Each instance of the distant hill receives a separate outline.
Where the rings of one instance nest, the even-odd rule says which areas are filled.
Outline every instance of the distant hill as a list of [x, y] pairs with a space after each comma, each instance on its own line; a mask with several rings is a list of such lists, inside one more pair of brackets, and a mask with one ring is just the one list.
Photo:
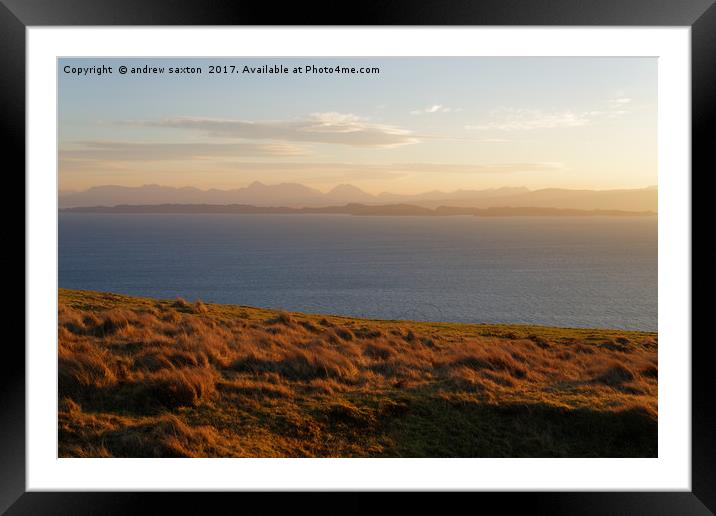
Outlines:
[[534, 207], [589, 210], [658, 211], [658, 189], [653, 187], [639, 189], [599, 190], [541, 189], [532, 191], [522, 187], [475, 190], [458, 190], [451, 192], [433, 191], [412, 195], [385, 193], [374, 195], [366, 192], [352, 185], [339, 185], [327, 192], [295, 183], [285, 183], [269, 185], [256, 181], [243, 188], [227, 190], [214, 189], [204, 190], [192, 187], [179, 188], [156, 185], [133, 187], [110, 185], [93, 187], [85, 191], [59, 192], [59, 208], [100, 206], [183, 204], [228, 205], [249, 205], [259, 207], [272, 207], [279, 206], [295, 208], [335, 206], [350, 204], [375, 205], [379, 206], [405, 204], [427, 208], [436, 208], [440, 206], [470, 208], [519, 207]]
[[433, 209], [409, 204], [369, 205], [355, 203], [339, 206], [293, 208], [289, 207], [271, 207], [237, 204], [220, 205], [210, 204], [175, 204], [102, 206], [67, 208], [61, 209], [62, 212], [87, 213], [181, 213], [204, 214], [217, 213], [240, 214], [337, 214], [371, 216], [452, 216], [456, 215], [493, 216], [646, 216], [656, 214], [649, 211], [638, 212], [621, 210], [588, 210], [541, 207], [500, 207], [480, 208], [441, 206]]

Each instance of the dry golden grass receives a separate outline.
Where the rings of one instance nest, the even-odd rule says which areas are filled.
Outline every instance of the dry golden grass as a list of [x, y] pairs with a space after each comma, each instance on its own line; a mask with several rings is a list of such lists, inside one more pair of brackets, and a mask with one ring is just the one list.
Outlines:
[[496, 325], [472, 325], [371, 320], [289, 313], [238, 306], [147, 299], [93, 292], [61, 290], [59, 294], [59, 452], [61, 456], [101, 457], [332, 456], [655, 456], [657, 440], [657, 334], [639, 332]]

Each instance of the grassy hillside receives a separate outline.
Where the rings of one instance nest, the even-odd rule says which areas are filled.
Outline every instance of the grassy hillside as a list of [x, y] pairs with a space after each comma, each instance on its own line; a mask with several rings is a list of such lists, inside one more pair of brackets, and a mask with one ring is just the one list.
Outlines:
[[274, 457], [514, 457], [657, 456], [657, 333], [501, 325], [474, 325], [373, 320], [279, 312], [242, 306], [166, 301], [86, 291], [59, 290], [59, 455], [65, 457]]

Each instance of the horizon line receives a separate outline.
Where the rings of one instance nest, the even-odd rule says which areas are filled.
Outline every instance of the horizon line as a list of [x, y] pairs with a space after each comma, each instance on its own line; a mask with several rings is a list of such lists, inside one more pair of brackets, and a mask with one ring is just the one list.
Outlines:
[[545, 190], [558, 190], [602, 192], [632, 190], [658, 189], [658, 184], [651, 184], [639, 187], [585, 188], [561, 187], [545, 187], [531, 188], [523, 185], [519, 186], [509, 186], [478, 188], [460, 188], [452, 190], [440, 190], [436, 189], [422, 191], [415, 193], [398, 193], [385, 190], [378, 193], [372, 193], [350, 183], [338, 183], [325, 190], [298, 182], [265, 183], [259, 180], [255, 180], [241, 186], [220, 188], [216, 187], [204, 188], [192, 185], [177, 186], [155, 183], [147, 183], [139, 185], [107, 184], [97, 184], [81, 189], [64, 189], [58, 188], [58, 195], [86, 192], [94, 188], [105, 188], [109, 187], [126, 188], [144, 188], [151, 187], [168, 188], [177, 190], [186, 189], [198, 190], [202, 192], [221, 191], [225, 192], [246, 189], [255, 185], [271, 187], [282, 186], [299, 186], [317, 191], [323, 194], [328, 194], [340, 187], [351, 187], [371, 196], [379, 196], [385, 194], [412, 196], [438, 192], [448, 194], [457, 192], [470, 191], [478, 192], [482, 191], [513, 190], [526, 190], [530, 192]]

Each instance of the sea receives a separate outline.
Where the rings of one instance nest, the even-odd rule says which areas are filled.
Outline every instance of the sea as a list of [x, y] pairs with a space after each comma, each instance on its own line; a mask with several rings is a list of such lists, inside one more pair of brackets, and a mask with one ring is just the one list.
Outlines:
[[506, 323], [657, 331], [657, 216], [516, 217], [193, 214], [127, 214], [59, 213], [58, 285], [62, 288], [94, 290], [167, 299], [181, 298], [288, 310], [372, 318], [475, 323]]

